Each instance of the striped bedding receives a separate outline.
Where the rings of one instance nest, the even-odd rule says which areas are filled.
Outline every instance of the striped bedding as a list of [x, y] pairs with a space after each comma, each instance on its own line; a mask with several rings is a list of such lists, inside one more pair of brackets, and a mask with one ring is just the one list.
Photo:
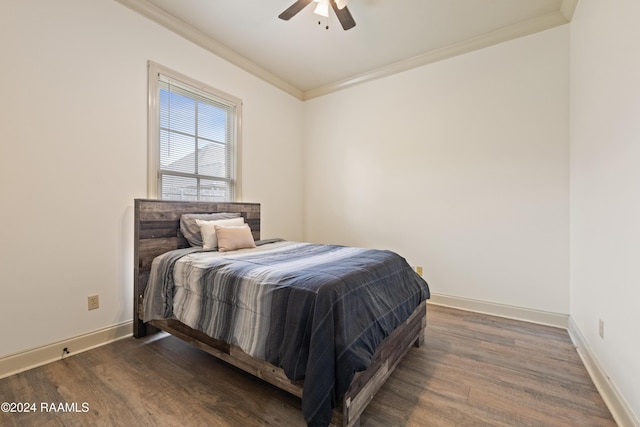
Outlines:
[[332, 409], [347, 390], [355, 373], [367, 369], [377, 346], [398, 326], [405, 321], [420, 303], [429, 297], [429, 286], [416, 274], [402, 257], [390, 251], [274, 240], [258, 242], [257, 248], [229, 252], [203, 251], [196, 248], [181, 249], [163, 254], [154, 260], [144, 300], [144, 320], [174, 318], [212, 337], [238, 346], [247, 353], [281, 367], [291, 380], [304, 380], [302, 407], [303, 414], [309, 426], [326, 426], [330, 423]]

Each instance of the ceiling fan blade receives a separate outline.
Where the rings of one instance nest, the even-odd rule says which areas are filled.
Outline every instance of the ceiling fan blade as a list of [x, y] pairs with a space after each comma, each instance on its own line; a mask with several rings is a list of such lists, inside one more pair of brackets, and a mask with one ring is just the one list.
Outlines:
[[280, 19], [287, 20], [291, 19], [294, 16], [310, 3], [314, 0], [298, 0], [278, 16]]
[[348, 30], [354, 27], [356, 24], [350, 12], [349, 11], [347, 6], [345, 6], [341, 9], [339, 9], [335, 1], [336, 0], [330, 0], [331, 5], [334, 11], [344, 30]]

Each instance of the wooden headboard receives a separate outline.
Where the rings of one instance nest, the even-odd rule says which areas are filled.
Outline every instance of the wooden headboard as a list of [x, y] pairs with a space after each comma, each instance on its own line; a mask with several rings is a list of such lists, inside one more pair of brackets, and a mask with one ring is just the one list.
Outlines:
[[250, 227], [255, 240], [260, 240], [260, 203], [250, 203], [174, 201], [143, 199], [135, 199], [134, 216], [134, 337], [140, 337], [146, 335], [146, 329], [139, 317], [139, 305], [142, 301], [153, 259], [157, 256], [171, 250], [189, 247], [189, 244], [180, 231], [180, 218], [183, 213], [209, 213], [224, 212], [239, 213]]

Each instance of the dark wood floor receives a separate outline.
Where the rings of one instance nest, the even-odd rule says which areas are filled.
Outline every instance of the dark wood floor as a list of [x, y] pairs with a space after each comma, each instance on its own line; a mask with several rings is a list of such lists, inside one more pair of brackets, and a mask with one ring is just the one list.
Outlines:
[[[614, 421], [594, 386], [564, 330], [430, 305], [425, 345], [410, 351], [361, 417], [362, 426], [615, 426]], [[216, 426], [304, 426], [299, 400], [256, 379], [171, 336], [160, 335], [139, 340], [129, 338], [0, 380], [0, 402], [32, 402], [36, 404], [37, 413], [0, 413], [0, 426], [84, 426], [88, 425], [147, 426], [197, 425]], [[76, 409], [77, 412], [42, 412], [42, 402], [57, 409]]]

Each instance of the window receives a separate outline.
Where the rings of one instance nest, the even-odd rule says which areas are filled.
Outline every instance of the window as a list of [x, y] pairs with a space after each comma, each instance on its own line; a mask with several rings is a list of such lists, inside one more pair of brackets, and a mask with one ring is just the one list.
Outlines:
[[238, 158], [240, 134], [241, 100], [188, 78], [149, 61], [149, 197], [174, 200], [234, 201], [239, 198], [238, 170], [239, 163]]

